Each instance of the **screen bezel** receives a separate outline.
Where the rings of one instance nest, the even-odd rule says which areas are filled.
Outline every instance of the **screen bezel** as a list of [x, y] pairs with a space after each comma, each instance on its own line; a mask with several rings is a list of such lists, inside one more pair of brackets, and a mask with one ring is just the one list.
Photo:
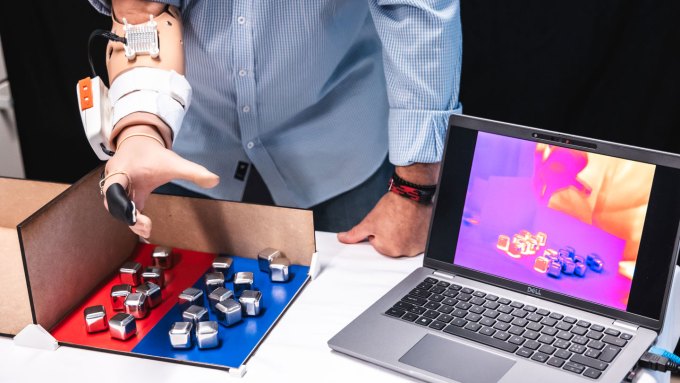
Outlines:
[[[443, 207], [437, 208], [442, 182], [455, 182], [464, 183], [456, 187], [467, 189], [469, 173], [454, 175], [456, 164], [447, 163], [447, 155], [452, 162], [456, 154], [445, 149], [439, 176], [440, 184], [435, 197], [435, 205], [432, 216], [424, 260], [424, 266], [509, 289], [525, 295], [537, 297], [537, 294], [529, 294], [529, 290], [541, 292], [540, 298], [631, 323], [658, 331], [662, 327], [668, 302], [668, 297], [677, 258], [680, 235], [680, 224], [675, 227], [675, 241], [673, 245], [673, 253], [668, 264], [664, 294], [659, 319], [648, 317], [562, 294], [539, 287], [480, 272], [443, 261], [443, 259], [453, 259], [456, 245], [450, 240], [451, 236], [437, 230], [447, 230], [448, 226], [435, 223], [454, 218], [459, 225], [462, 219], [462, 206], [458, 212], [444, 211]], [[467, 116], [454, 115], [450, 118], [445, 147], [455, 146], [451, 143], [453, 129], [466, 129], [479, 131], [570, 148], [678, 169], [680, 169], [680, 156], [673, 154], [576, 136]], [[448, 254], [444, 254], [443, 248], [450, 250]], [[447, 237], [449, 241], [444, 243]]]

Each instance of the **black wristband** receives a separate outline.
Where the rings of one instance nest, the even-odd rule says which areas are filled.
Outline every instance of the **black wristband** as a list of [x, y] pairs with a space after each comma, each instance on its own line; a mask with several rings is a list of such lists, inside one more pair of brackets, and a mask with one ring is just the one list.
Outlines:
[[399, 195], [425, 205], [432, 204], [436, 189], [436, 185], [423, 185], [415, 184], [405, 180], [397, 175], [396, 171], [390, 180], [388, 191]]

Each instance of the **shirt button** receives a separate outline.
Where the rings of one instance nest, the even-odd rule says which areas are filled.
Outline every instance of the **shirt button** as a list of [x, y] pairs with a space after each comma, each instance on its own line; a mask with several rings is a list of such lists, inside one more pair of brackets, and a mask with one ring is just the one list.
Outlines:
[[253, 142], [251, 141], [247, 143], [247, 148], [250, 149], [251, 149], [255, 146]]
[[240, 15], [237, 19], [237, 22], [240, 24], [244, 24], [245, 22], [245, 17], [241, 16]]
[[250, 107], [247, 105], [243, 107], [242, 110], [245, 114], [246, 113], [250, 112]]
[[239, 69], [239, 76], [243, 77], [246, 76], [247, 72], [245, 69], [241, 69], [240, 71]]

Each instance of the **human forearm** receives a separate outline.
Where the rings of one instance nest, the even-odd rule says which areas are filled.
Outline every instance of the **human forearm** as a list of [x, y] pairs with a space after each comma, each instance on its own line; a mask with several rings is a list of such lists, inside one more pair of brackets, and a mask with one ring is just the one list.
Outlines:
[[399, 177], [409, 182], [420, 185], [433, 185], [437, 183], [439, 173], [440, 163], [416, 163], [406, 166], [396, 166], [395, 171]]

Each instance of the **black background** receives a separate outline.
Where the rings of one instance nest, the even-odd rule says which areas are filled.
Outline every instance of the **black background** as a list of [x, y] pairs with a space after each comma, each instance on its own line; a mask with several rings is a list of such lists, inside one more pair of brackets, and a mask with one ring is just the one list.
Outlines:
[[[674, 131], [680, 124], [680, 8], [680, 1], [560, 0], [461, 0], [463, 30], [463, 68], [460, 98], [466, 114], [679, 153], [680, 145], [674, 138]], [[99, 164], [83, 134], [76, 103], [75, 86], [77, 80], [88, 75], [86, 48], [89, 33], [96, 28], [107, 28], [111, 25], [107, 18], [98, 14], [85, 0], [75, 1], [22, 0], [3, 3], [0, 12], [0, 31], [13, 97], [26, 175], [32, 179], [73, 182]], [[98, 68], [103, 68], [103, 41], [93, 48]]]

